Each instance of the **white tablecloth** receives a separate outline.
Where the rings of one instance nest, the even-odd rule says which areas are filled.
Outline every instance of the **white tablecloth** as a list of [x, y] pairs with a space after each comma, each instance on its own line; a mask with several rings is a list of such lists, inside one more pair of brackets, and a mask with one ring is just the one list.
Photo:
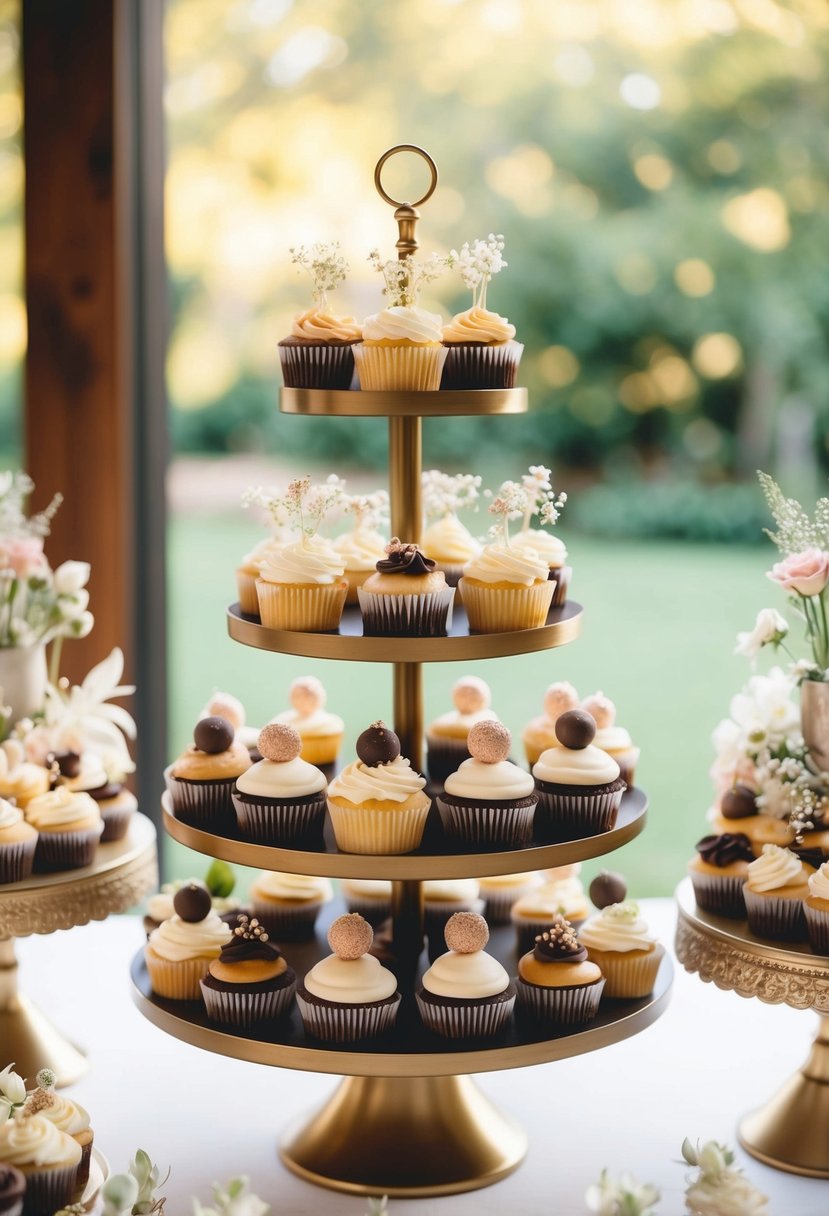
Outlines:
[[[663, 1191], [663, 1216], [682, 1213], [683, 1166], [676, 1164], [683, 1136], [735, 1143], [737, 1116], [766, 1100], [805, 1058], [816, 1026], [816, 1016], [720, 992], [677, 968], [672, 1005], [662, 1019], [640, 1035], [600, 1052], [533, 1068], [485, 1075], [478, 1080], [493, 1100], [522, 1123], [531, 1140], [527, 1160], [513, 1176], [491, 1188], [451, 1198], [391, 1202], [392, 1213], [449, 1216], [581, 1216], [584, 1190], [604, 1166], [657, 1184]], [[166, 1216], [189, 1216], [192, 1193], [207, 1199], [210, 1182], [246, 1172], [276, 1216], [321, 1213], [362, 1216], [366, 1202], [304, 1184], [283, 1168], [276, 1157], [276, 1138], [288, 1120], [323, 1101], [337, 1083], [335, 1078], [252, 1065], [206, 1053], [165, 1035], [146, 1021], [131, 1003], [128, 964], [144, 938], [139, 919], [123, 917], [43, 938], [33, 937], [20, 942], [21, 986], [92, 1057], [90, 1073], [70, 1091], [92, 1112], [97, 1142], [116, 1170], [124, 1169], [135, 1147], [145, 1147], [159, 1163], [172, 1165]], [[739, 1162], [770, 1197], [773, 1216], [822, 1216], [829, 1211], [829, 1184], [771, 1171], [739, 1151]], [[664, 899], [643, 901], [644, 914], [665, 942], [672, 942], [675, 916], [672, 902]]]

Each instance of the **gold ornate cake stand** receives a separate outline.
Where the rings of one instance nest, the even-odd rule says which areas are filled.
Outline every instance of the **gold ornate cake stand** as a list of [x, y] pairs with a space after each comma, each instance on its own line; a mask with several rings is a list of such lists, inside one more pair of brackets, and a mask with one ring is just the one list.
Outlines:
[[677, 888], [678, 918], [676, 937], [676, 955], [687, 970], [725, 990], [773, 1004], [786, 1004], [797, 1009], [812, 1009], [821, 1015], [819, 1028], [807, 1061], [767, 1104], [744, 1117], [739, 1126], [739, 1140], [747, 1152], [768, 1165], [791, 1173], [829, 1179], [829, 957], [813, 954], [807, 944], [794, 948], [756, 938], [744, 922], [715, 916], [697, 908], [690, 878], [686, 878]]
[[122, 912], [137, 904], [158, 882], [156, 834], [153, 824], [142, 814], [134, 814], [124, 840], [99, 846], [92, 867], [46, 875], [34, 875], [23, 882], [0, 886], [0, 1042], [4, 1061], [14, 1061], [20, 1074], [32, 1080], [39, 1067], [49, 1066], [56, 1074], [58, 1086], [70, 1085], [87, 1070], [85, 1055], [65, 1039], [40, 1010], [18, 989], [18, 966], [15, 954], [15, 939], [35, 934], [48, 934], [105, 918], [111, 913]]

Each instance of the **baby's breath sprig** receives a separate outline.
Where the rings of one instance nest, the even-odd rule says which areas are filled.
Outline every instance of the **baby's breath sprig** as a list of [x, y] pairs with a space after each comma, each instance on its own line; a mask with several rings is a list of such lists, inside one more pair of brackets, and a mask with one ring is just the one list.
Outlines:
[[797, 500], [785, 497], [780, 487], [770, 475], [758, 470], [758, 478], [771, 513], [777, 526], [776, 533], [766, 529], [766, 533], [784, 555], [794, 554], [813, 547], [825, 550], [829, 548], [829, 498], [824, 497], [817, 501], [813, 519], [809, 515]]
[[332, 511], [343, 493], [344, 481], [332, 473], [325, 482], [313, 484], [310, 475], [293, 479], [281, 495], [264, 494], [259, 490], [249, 489], [243, 498], [243, 506], [256, 505], [263, 507], [275, 518], [277, 513], [281, 513], [285, 520], [285, 525], [298, 531], [302, 539], [314, 537], [323, 521]]
[[386, 490], [378, 490], [370, 494], [343, 494], [340, 503], [343, 513], [354, 516], [354, 530], [366, 529], [371, 530], [384, 526], [388, 523], [389, 505], [389, 496]]
[[454, 264], [455, 255], [451, 253], [447, 256], [432, 253], [428, 258], [420, 259], [411, 256], [404, 259], [391, 259], [384, 261], [376, 248], [368, 256], [368, 260], [374, 269], [383, 275], [385, 285], [383, 291], [390, 307], [413, 307], [417, 305], [423, 285], [436, 279]]
[[512, 481], [504, 481], [497, 493], [488, 506], [489, 513], [495, 516], [497, 521], [489, 530], [489, 535], [496, 540], [501, 540], [504, 545], [509, 546], [509, 521], [522, 518], [527, 508], [528, 494], [526, 488], [518, 482]]
[[530, 466], [528, 472], [522, 476], [522, 484], [527, 493], [527, 503], [522, 524], [522, 531], [528, 531], [533, 515], [537, 515], [542, 526], [552, 526], [557, 522], [561, 510], [567, 502], [567, 494], [563, 492], [556, 493], [552, 486], [550, 469], [540, 466]]
[[464, 243], [459, 253], [453, 249], [448, 256], [459, 266], [462, 282], [473, 292], [473, 307], [486, 308], [486, 295], [488, 285], [492, 278], [508, 265], [502, 256], [505, 245], [503, 235], [490, 233], [486, 239], [477, 239], [471, 243]]
[[322, 310], [328, 307], [327, 292], [336, 289], [345, 279], [349, 269], [346, 259], [341, 255], [339, 242], [335, 241], [328, 243], [315, 243], [308, 247], [304, 246], [290, 247], [291, 262], [304, 269], [309, 275], [313, 284], [313, 297]]
[[284, 503], [284, 493], [274, 487], [267, 489], [259, 487], [248, 487], [241, 499], [242, 508], [258, 507], [264, 511], [275, 534], [288, 526], [289, 521], [288, 516]]
[[443, 517], [467, 509], [476, 509], [476, 504], [479, 497], [482, 479], [479, 475], [465, 474], [452, 475], [433, 469], [422, 472], [423, 508], [427, 519]]
[[55, 494], [46, 508], [42, 511], [30, 516], [26, 516], [26, 503], [35, 487], [31, 478], [21, 470], [0, 472], [0, 536], [20, 538], [28, 536], [44, 538], [49, 535], [51, 522], [63, 501], [62, 494]]

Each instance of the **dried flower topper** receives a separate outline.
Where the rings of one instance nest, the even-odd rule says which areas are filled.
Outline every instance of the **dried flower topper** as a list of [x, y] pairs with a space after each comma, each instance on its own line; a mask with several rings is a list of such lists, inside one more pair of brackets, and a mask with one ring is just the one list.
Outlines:
[[566, 493], [555, 494], [550, 482], [550, 471], [543, 466], [531, 466], [528, 474], [524, 475], [521, 482], [504, 481], [488, 508], [489, 512], [498, 517], [499, 522], [490, 529], [490, 534], [493, 538], [502, 539], [504, 544], [509, 544], [509, 520], [523, 519], [522, 530], [526, 530], [533, 516], [537, 514], [542, 525], [555, 524], [567, 499]]
[[282, 495], [264, 491], [260, 488], [250, 488], [243, 497], [243, 506], [257, 505], [263, 507], [275, 518], [277, 513], [286, 520], [284, 525], [299, 533], [301, 538], [314, 536], [326, 518], [340, 502], [344, 489], [345, 482], [332, 473], [325, 482], [313, 484], [310, 476], [293, 479]]
[[313, 285], [312, 296], [320, 309], [325, 310], [328, 306], [327, 293], [334, 290], [344, 282], [349, 269], [347, 262], [340, 252], [340, 243], [336, 241], [328, 243], [316, 243], [309, 246], [290, 247], [292, 263], [304, 269], [311, 279]]
[[417, 305], [423, 286], [439, 277], [453, 264], [453, 254], [446, 257], [434, 253], [424, 260], [411, 256], [404, 259], [391, 259], [384, 261], [378, 250], [374, 250], [369, 254], [368, 259], [374, 269], [383, 275], [385, 285], [383, 291], [389, 307], [413, 307]]
[[452, 475], [433, 469], [422, 472], [423, 509], [427, 519], [437, 518], [456, 513], [464, 509], [475, 508], [479, 495], [482, 479], [479, 475], [461, 474]]
[[389, 493], [384, 490], [378, 490], [369, 494], [357, 494], [351, 495], [343, 493], [339, 501], [343, 513], [352, 516], [354, 520], [353, 531], [372, 530], [388, 525], [389, 501]]
[[450, 265], [457, 264], [463, 284], [473, 292], [473, 307], [486, 309], [486, 297], [488, 285], [492, 278], [508, 265], [502, 256], [505, 245], [503, 236], [490, 233], [486, 239], [477, 239], [470, 244], [465, 242], [459, 253], [453, 249], [450, 253]]

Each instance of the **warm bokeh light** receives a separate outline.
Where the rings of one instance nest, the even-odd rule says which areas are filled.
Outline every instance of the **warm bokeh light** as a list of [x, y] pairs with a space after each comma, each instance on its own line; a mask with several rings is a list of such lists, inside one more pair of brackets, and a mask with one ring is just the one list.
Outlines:
[[716, 281], [713, 269], [705, 260], [698, 258], [689, 258], [678, 263], [674, 270], [674, 280], [681, 291], [686, 295], [693, 298], [703, 297], [710, 294], [714, 289]]
[[638, 157], [634, 162], [633, 167], [637, 179], [648, 189], [658, 191], [666, 189], [673, 179], [674, 171], [670, 161], [665, 157], [656, 153], [650, 153]]
[[570, 384], [578, 377], [580, 370], [580, 361], [569, 348], [559, 345], [553, 345], [545, 349], [538, 358], [538, 370], [544, 381], [552, 387], [561, 388]]
[[631, 252], [616, 261], [613, 268], [615, 276], [620, 286], [628, 293], [636, 296], [648, 294], [654, 288], [657, 278], [656, 266], [653, 261], [647, 254], [638, 252]]
[[692, 355], [692, 363], [699, 373], [709, 379], [718, 379], [732, 375], [742, 366], [743, 358], [741, 346], [732, 334], [724, 332], [706, 334], [695, 343]]
[[27, 329], [26, 312], [22, 301], [18, 295], [8, 293], [0, 295], [0, 366], [11, 366], [18, 362], [24, 355], [26, 347]]
[[785, 201], [777, 191], [767, 187], [762, 187], [745, 194], [736, 196], [728, 201], [722, 209], [722, 218], [726, 229], [745, 243], [764, 252], [774, 252], [785, 248], [789, 242], [791, 233]]

